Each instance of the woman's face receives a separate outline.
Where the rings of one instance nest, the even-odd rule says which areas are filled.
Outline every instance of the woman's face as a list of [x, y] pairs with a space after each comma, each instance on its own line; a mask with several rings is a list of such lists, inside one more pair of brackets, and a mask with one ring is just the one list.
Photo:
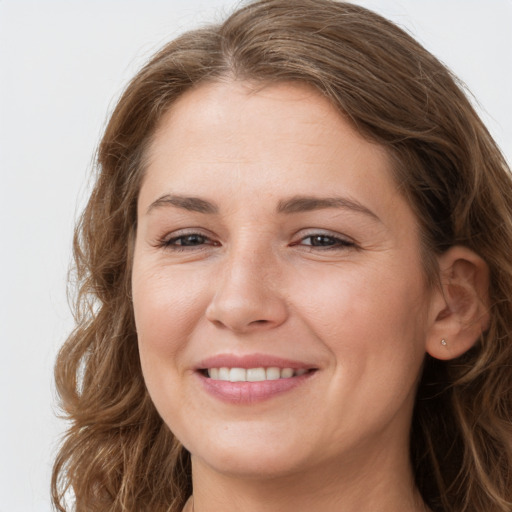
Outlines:
[[205, 84], [184, 95], [162, 119], [149, 152], [149, 161], [138, 203], [138, 220], [133, 269], [133, 297], [142, 368], [150, 395], [165, 422], [193, 455], [194, 463], [218, 472], [254, 475], [282, 475], [316, 467], [320, 464], [377, 464], [396, 456], [406, 457], [415, 389], [424, 356], [428, 326], [432, 323], [431, 296], [424, 277], [416, 218], [394, 183], [387, 153], [379, 146], [364, 140], [322, 96], [305, 86], [279, 84], [256, 89], [244, 82]]

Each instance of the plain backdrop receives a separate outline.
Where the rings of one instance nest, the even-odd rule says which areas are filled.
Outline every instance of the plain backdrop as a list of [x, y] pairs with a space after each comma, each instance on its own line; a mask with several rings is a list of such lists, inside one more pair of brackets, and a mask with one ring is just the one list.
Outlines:
[[[0, 409], [0, 512], [50, 512], [49, 485], [51, 463], [64, 423], [54, 417], [57, 411], [52, 380], [52, 366], [57, 350], [72, 327], [72, 317], [66, 300], [66, 273], [70, 263], [72, 226], [87, 194], [93, 154], [107, 116], [129, 78], [159, 46], [181, 32], [209, 20], [223, 18], [238, 2], [227, 0], [0, 0]], [[373, 8], [406, 28], [465, 81], [478, 101], [479, 111], [510, 162], [512, 155], [512, 0], [366, 0], [360, 4]]]

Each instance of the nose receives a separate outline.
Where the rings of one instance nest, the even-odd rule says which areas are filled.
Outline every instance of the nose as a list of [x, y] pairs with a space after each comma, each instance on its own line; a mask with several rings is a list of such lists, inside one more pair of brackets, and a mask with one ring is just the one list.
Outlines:
[[271, 257], [259, 257], [253, 252], [249, 254], [240, 252], [227, 259], [214, 280], [215, 286], [214, 294], [206, 310], [206, 318], [218, 327], [225, 328], [238, 333], [246, 333], [274, 328], [285, 322], [288, 315], [288, 308], [281, 289], [279, 291], [278, 267]]

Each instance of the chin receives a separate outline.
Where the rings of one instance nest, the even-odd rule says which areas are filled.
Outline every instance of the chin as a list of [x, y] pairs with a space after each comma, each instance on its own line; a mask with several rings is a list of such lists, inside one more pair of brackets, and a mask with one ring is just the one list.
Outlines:
[[285, 476], [296, 472], [308, 464], [308, 456], [304, 449], [304, 444], [283, 433], [280, 428], [278, 432], [264, 433], [261, 428], [243, 434], [239, 431], [236, 435], [228, 425], [223, 435], [208, 436], [197, 442], [192, 441], [183, 443], [191, 454], [193, 463], [203, 464], [222, 474], [247, 478], [272, 478]]
[[272, 454], [262, 455], [260, 450], [259, 454], [235, 451], [225, 451], [219, 456], [208, 456], [204, 457], [192, 455], [192, 465], [198, 464], [205, 465], [219, 474], [223, 474], [227, 476], [247, 479], [260, 480], [280, 478], [296, 473], [301, 469], [304, 470], [304, 461], [293, 460], [288, 457]]

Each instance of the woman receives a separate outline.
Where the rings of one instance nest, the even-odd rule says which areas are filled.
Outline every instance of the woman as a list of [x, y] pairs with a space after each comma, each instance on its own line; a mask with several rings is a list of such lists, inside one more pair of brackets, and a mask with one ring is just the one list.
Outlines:
[[214, 511], [508, 511], [512, 510], [511, 340], [512, 308], [512, 207], [510, 174], [503, 157], [452, 76], [437, 60], [395, 25], [358, 6], [325, 0], [260, 0], [238, 10], [224, 24], [185, 34], [162, 49], [131, 82], [115, 109], [100, 146], [98, 180], [76, 232], [75, 251], [79, 284], [77, 327], [59, 355], [55, 374], [65, 410], [72, 422], [54, 468], [53, 497], [58, 510], [66, 510], [63, 495], [70, 488], [78, 511]]

